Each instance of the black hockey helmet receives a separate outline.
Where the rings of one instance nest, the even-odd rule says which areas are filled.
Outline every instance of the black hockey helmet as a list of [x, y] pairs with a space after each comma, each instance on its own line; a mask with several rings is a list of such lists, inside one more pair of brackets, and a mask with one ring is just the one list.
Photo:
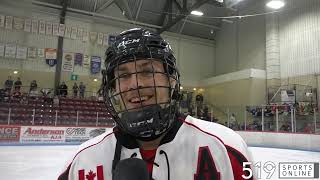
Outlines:
[[[176, 114], [179, 101], [180, 82], [179, 78], [179, 74], [173, 52], [169, 44], [158, 34], [148, 30], [140, 28], [135, 28], [123, 32], [116, 36], [115, 41], [106, 51], [106, 57], [105, 61], [106, 69], [103, 73], [103, 82], [104, 96], [107, 108], [121, 130], [141, 140], [149, 141], [157, 138], [167, 131], [172, 125], [176, 118]], [[127, 86], [124, 81], [131, 78], [135, 78], [132, 82], [136, 83], [135, 87], [127, 88], [125, 91], [122, 87]], [[140, 84], [140, 77], [147, 77], [149, 83]], [[158, 84], [159, 76], [164, 82], [164, 76], [166, 84]], [[122, 73], [122, 66], [132, 64]], [[142, 63], [149, 67], [139, 68]], [[162, 71], [156, 68], [156, 64], [161, 66]], [[160, 98], [159, 91], [163, 91]], [[133, 99], [128, 100], [128, 96]]]

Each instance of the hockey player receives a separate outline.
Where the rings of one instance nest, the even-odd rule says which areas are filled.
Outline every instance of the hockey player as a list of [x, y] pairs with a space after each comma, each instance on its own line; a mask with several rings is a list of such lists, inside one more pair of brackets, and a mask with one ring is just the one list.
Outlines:
[[244, 179], [242, 175], [249, 176], [249, 172], [244, 170], [243, 163], [251, 160], [246, 144], [240, 136], [230, 129], [218, 124], [200, 120], [189, 116], [184, 119], [180, 118], [177, 112], [177, 108], [179, 101], [180, 79], [175, 57], [168, 43], [160, 37], [160, 35], [151, 31], [139, 28], [135, 28], [123, 32], [117, 36], [115, 42], [106, 50], [106, 70], [103, 74], [103, 84], [106, 107], [116, 122], [116, 126], [111, 130], [82, 144], [76, 154], [66, 167], [63, 173], [59, 176], [58, 180], [111, 180], [115, 169], [120, 160], [131, 158], [143, 159], [147, 164], [147, 168], [151, 179], [160, 180], [237, 180]]

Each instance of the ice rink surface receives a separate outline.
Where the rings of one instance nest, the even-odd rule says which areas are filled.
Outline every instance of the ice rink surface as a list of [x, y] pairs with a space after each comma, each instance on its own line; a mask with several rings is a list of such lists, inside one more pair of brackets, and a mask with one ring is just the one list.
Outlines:
[[[72, 157], [78, 146], [0, 146], [0, 180], [56, 180], [58, 176], [65, 164], [66, 160]], [[261, 162], [262, 167], [266, 162], [270, 161], [277, 165], [280, 162], [320, 162], [320, 152], [313, 152], [293, 150], [269, 148], [250, 147], [253, 156], [254, 162]], [[278, 180], [278, 167], [270, 179]], [[267, 175], [262, 169], [261, 179], [266, 179]]]

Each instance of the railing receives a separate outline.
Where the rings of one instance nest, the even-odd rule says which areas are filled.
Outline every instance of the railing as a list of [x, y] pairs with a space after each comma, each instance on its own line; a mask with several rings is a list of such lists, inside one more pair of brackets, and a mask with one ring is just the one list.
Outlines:
[[84, 125], [95, 126], [114, 126], [114, 121], [108, 114], [100, 112], [92, 112], [88, 113], [84, 111], [66, 112], [62, 110], [55, 110], [44, 112], [40, 112], [44, 110], [32, 109], [28, 109], [20, 112], [20, 113], [16, 112], [14, 108], [10, 108], [6, 109], [0, 108], [0, 124], [13, 125], [42, 125], [57, 126], [61, 125], [74, 126], [80, 126]]
[[110, 114], [106, 110], [104, 103], [95, 99], [93, 100], [74, 98], [68, 98], [60, 97], [56, 103], [55, 98], [45, 97], [36, 97], [24, 96], [20, 98], [11, 98], [4, 102], [0, 102], [0, 124], [5, 124], [10, 125], [14, 124], [25, 125], [48, 125], [55, 126], [62, 125], [79, 126], [83, 125], [98, 126], [113, 126], [114, 122]]
[[44, 87], [39, 87], [32, 89], [31, 90], [30, 86], [21, 86], [18, 91], [13, 86], [10, 91], [6, 91], [5, 89], [1, 89], [0, 94], [0, 96], [6, 97], [19, 96], [19, 93], [21, 96], [25, 96], [40, 97], [46, 95], [50, 97], [54, 97], [53, 96], [58, 94], [58, 96], [69, 97], [88, 98], [98, 98], [99, 96], [98, 92], [96, 91], [91, 91], [85, 90], [84, 93], [80, 93], [80, 90], [75, 94], [71, 87], [68, 87], [67, 94], [68, 95], [64, 95], [60, 92], [64, 92], [63, 90]]
[[[197, 118], [222, 124], [234, 130], [255, 131], [266, 131], [279, 132], [302, 133], [315, 133], [320, 134], [320, 114], [318, 110], [310, 105], [294, 107], [289, 105], [252, 106], [222, 106], [218, 109], [225, 109], [225, 113], [219, 113], [215, 107], [207, 105], [204, 105], [201, 107], [208, 106], [209, 118], [204, 117], [201, 113], [203, 110], [198, 110], [197, 106], [194, 107], [192, 115]], [[185, 114], [185, 111], [180, 113]]]

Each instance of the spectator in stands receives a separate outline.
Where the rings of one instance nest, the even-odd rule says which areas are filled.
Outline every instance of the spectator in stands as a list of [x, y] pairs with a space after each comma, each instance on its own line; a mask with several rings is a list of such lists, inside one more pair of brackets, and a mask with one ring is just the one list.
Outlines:
[[103, 101], [104, 97], [103, 99], [103, 85], [102, 83], [98, 91], [97, 92], [98, 97], [97, 100], [99, 101]]
[[62, 82], [59, 87], [60, 94], [62, 97], [66, 97], [68, 94], [68, 86], [64, 83], [66, 82]]
[[288, 132], [291, 131], [291, 128], [288, 121], [285, 121], [283, 125], [280, 127], [280, 131], [284, 131]]
[[12, 88], [13, 84], [13, 80], [12, 80], [11, 76], [8, 76], [8, 78], [5, 82], [5, 89], [10, 95]]
[[4, 102], [5, 101], [6, 91], [5, 89], [0, 89], [0, 102]]
[[188, 92], [187, 95], [187, 99], [186, 100], [188, 111], [190, 114], [191, 116], [192, 114], [192, 108], [193, 110], [192, 103], [192, 92]]
[[73, 86], [73, 96], [76, 97], [78, 96], [79, 87], [78, 86], [76, 82], [75, 82]]
[[14, 83], [14, 87], [15, 91], [20, 91], [22, 84], [21, 79], [20, 81], [20, 77], [18, 77], [16, 81]]
[[196, 94], [196, 102], [200, 102], [202, 105], [203, 101], [203, 95], [202, 94], [198, 94], [197, 96]]
[[22, 97], [22, 93], [18, 90], [15, 90], [12, 95], [12, 97], [16, 99], [20, 99]]
[[36, 80], [33, 80], [30, 85], [30, 91], [34, 91], [37, 90], [38, 85], [37, 84]]
[[83, 83], [84, 82], [80, 82], [79, 88], [80, 92], [80, 98], [84, 98], [85, 91], [86, 87]]
[[239, 128], [237, 121], [235, 117], [235, 115], [233, 112], [232, 115], [230, 117], [230, 128], [234, 130], [238, 130]]
[[38, 95], [38, 91], [37, 90], [38, 86], [36, 80], [33, 80], [30, 85], [30, 87], [29, 96], [34, 97], [36, 97]]
[[306, 123], [303, 129], [303, 132], [306, 133], [314, 133], [314, 126], [313, 128], [311, 123]]
[[52, 91], [52, 89], [48, 88], [42, 88], [40, 91], [42, 95], [44, 102], [44, 103], [51, 104], [53, 103], [53, 99], [54, 98], [50, 97], [50, 95]]
[[54, 96], [53, 101], [53, 105], [54, 107], [58, 107], [59, 105], [59, 100], [58, 96]]
[[26, 96], [23, 96], [20, 101], [21, 104], [26, 104], [24, 105], [28, 104], [28, 100]]

